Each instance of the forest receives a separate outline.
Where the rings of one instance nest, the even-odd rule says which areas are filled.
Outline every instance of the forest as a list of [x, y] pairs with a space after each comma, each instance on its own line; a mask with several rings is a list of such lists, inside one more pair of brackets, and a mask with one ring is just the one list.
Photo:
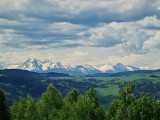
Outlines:
[[1, 89], [0, 94], [0, 120], [160, 120], [160, 104], [154, 97], [141, 93], [141, 95], [137, 96], [133, 94], [135, 86], [131, 83], [128, 83], [124, 88], [120, 90], [118, 95], [111, 103], [108, 109], [109, 110], [105, 110], [104, 106], [99, 103], [99, 100], [95, 93], [94, 89], [92, 88], [91, 88], [84, 93], [86, 94], [79, 94], [78, 90], [76, 89], [72, 89], [66, 96], [62, 97], [61, 93], [55, 88], [53, 84], [49, 84], [45, 92], [43, 92], [40, 98], [36, 99], [29, 95], [26, 97], [21, 97], [17, 100], [13, 102], [13, 104], [9, 106], [7, 102], [6, 101], [4, 93]]

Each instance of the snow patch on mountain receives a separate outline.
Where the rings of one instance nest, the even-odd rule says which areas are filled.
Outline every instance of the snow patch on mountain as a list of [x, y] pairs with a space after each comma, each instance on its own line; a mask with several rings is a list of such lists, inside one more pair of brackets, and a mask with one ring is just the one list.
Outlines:
[[113, 65], [109, 63], [109, 64], [102, 65], [97, 67], [97, 70], [98, 68], [101, 72], [105, 73], [106, 72], [115, 72], [114, 66]]
[[0, 70], [3, 69], [5, 69], [5, 66], [4, 65], [0, 65]]
[[10, 65], [6, 67], [0, 65], [0, 69], [19, 69], [31, 71], [38, 72], [51, 72], [64, 73], [72, 75], [88, 75], [100, 73], [115, 73], [122, 72], [133, 71], [142, 70], [146, 70], [146, 68], [144, 67], [139, 68], [127, 65], [126, 65], [119, 63], [115, 65], [109, 64], [111, 63], [97, 66], [87, 65], [78, 65], [64, 64], [60, 62], [54, 62], [50, 60], [46, 59], [48, 60], [41, 61], [37, 59], [27, 59], [27, 60], [21, 63], [17, 64]]

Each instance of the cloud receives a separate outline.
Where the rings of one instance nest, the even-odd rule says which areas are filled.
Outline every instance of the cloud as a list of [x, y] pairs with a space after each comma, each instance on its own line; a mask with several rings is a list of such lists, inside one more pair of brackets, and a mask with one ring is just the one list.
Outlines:
[[143, 47], [145, 49], [153, 49], [151, 50], [156, 49], [160, 49], [160, 31], [158, 31], [154, 34], [155, 35], [151, 37], [151, 38], [144, 42]]
[[160, 27], [160, 20], [156, 17], [158, 16], [152, 15], [154, 16], [148, 16], [143, 19], [144, 20], [137, 21], [137, 25], [139, 25], [147, 28], [152, 27], [152, 28], [156, 27]]
[[73, 53], [68, 55], [68, 57], [72, 57], [81, 58], [89, 54], [86, 52], [78, 51], [77, 51], [73, 52]]
[[140, 55], [132, 54], [129, 55], [119, 56], [110, 56], [106, 58], [106, 62], [109, 63], [115, 64], [120, 63], [122, 63], [128, 65], [133, 65], [133, 64], [137, 66], [141, 65], [137, 62], [141, 61], [145, 61], [145, 58]]
[[[0, 31], [1, 45], [8, 47], [15, 47], [15, 49], [18, 46], [24, 48], [28, 45], [33, 46], [38, 46], [45, 47], [47, 44], [49, 48], [50, 47], [63, 47], [78, 46], [81, 44], [79, 44], [81, 39], [88, 37], [88, 35], [87, 30], [89, 29], [88, 26], [80, 25], [73, 24], [68, 22], [60, 22], [46, 23], [42, 23], [40, 26], [40, 23], [36, 24], [30, 23], [23, 23], [25, 24], [19, 23], [17, 27], [13, 26], [18, 24], [17, 23], [15, 24], [11, 22], [10, 24], [12, 24], [13, 27], [8, 27], [9, 25], [7, 24], [6, 23], [6, 27], [1, 30]], [[3, 27], [4, 25], [2, 21]], [[8, 22], [10, 21], [5, 20]]]
[[[46, 51], [41, 50], [37, 51], [38, 50], [27, 51], [23, 49], [20, 51], [15, 50], [13, 51], [11, 50], [7, 52], [0, 52], [0, 64], [12, 64], [10, 63], [15, 64], [20, 63], [24, 61], [28, 58], [34, 59], [35, 58], [42, 60], [49, 59], [53, 61], [54, 62], [59, 62], [59, 61], [65, 64], [71, 63], [72, 64], [77, 64], [84, 60], [84, 62], [86, 58], [89, 54], [88, 52], [82, 51], [78, 50], [80, 51], [61, 50], [57, 51], [57, 49], [50, 49]], [[61, 56], [59, 56], [57, 55], [61, 54]]]
[[[146, 52], [147, 48], [143, 44], [150, 39], [154, 36], [157, 31], [159, 31], [160, 25], [160, 20], [156, 17], [158, 16], [151, 16], [135, 22], [120, 22], [102, 23], [96, 24], [98, 25], [94, 27], [90, 27], [86, 25], [75, 24], [68, 22], [54, 22], [48, 23], [42, 22], [41, 26], [40, 23], [36, 24], [32, 23], [25, 23], [17, 22], [12, 20], [10, 21], [5, 19], [1, 20], [0, 21], [1, 22], [0, 27], [4, 23], [6, 23], [2, 26], [7, 26], [0, 30], [0, 45], [4, 47], [25, 48], [29, 45], [29, 47], [34, 47], [40, 49], [59, 48], [64, 47], [68, 48], [84, 46], [93, 47], [110, 47], [121, 46], [122, 49], [125, 50], [136, 53]], [[9, 23], [11, 24], [6, 24]], [[9, 26], [11, 27], [6, 27]]]
[[[138, 53], [145, 52], [143, 45], [149, 43], [145, 41], [155, 42], [153, 43], [156, 44], [152, 47], [155, 47], [157, 45], [159, 45], [158, 42], [159, 30], [154, 28], [156, 27], [156, 28], [160, 27], [160, 20], [155, 16], [150, 16], [152, 17], [147, 17], [142, 20], [134, 22], [114, 22], [107, 24], [103, 24], [90, 30], [91, 33], [90, 40], [93, 46], [102, 47], [111, 47], [118, 46], [116, 45], [122, 46], [123, 49], [131, 52]], [[147, 28], [151, 27], [150, 28], [150, 29]], [[156, 33], [156, 37], [155, 35]]]
[[25, 21], [30, 18], [35, 18], [42, 19], [46, 21], [54, 21], [60, 22], [65, 21], [69, 21], [73, 23], [88, 24], [94, 24], [98, 22], [127, 21], [133, 21], [142, 19], [147, 16], [150, 16], [155, 15], [159, 17], [160, 17], [159, 9], [160, 5], [160, 1], [158, 0], [140, 0], [142, 1], [136, 0], [91, 0], [93, 1], [87, 0], [69, 0], [65, 1], [53, 0], [15, 0], [17, 1], [11, 0], [2, 0], [0, 4], [0, 16], [10, 19], [17, 19], [20, 21]]
[[[0, 50], [1, 62], [10, 61], [14, 62], [17, 58], [20, 61], [28, 57], [35, 57], [39, 58], [48, 57], [56, 61], [64, 60], [65, 61], [77, 63], [88, 63], [99, 64], [109, 62], [106, 58], [107, 58], [111, 61], [118, 60], [123, 63], [127, 62], [127, 59], [134, 60], [127, 63], [137, 65], [135, 61], [141, 61], [138, 63], [147, 65], [148, 64], [155, 60], [158, 65], [159, 64], [158, 60], [160, 56], [157, 55], [160, 49], [159, 37], [160, 25], [160, 0], [87, 0], [62, 0], [64, 1], [56, 0], [1, 0], [0, 5]], [[86, 53], [83, 57], [81, 53]], [[76, 56], [77, 54], [82, 57]], [[12, 58], [16, 56], [16, 59]], [[63, 58], [65, 55], [66, 59]], [[52, 52], [54, 53], [52, 57]]]

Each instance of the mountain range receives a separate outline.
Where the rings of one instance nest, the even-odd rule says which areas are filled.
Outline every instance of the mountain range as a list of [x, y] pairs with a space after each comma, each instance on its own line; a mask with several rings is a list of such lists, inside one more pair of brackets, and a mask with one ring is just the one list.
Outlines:
[[127, 65], [126, 65], [119, 63], [115, 65], [109, 64], [95, 66], [89, 65], [77, 65], [63, 64], [60, 62], [54, 62], [50, 60], [46, 59], [48, 60], [41, 61], [37, 59], [28, 59], [24, 61], [24, 62], [16, 64], [8, 65], [9, 66], [4, 65], [0, 65], [0, 69], [19, 69], [31, 71], [41, 73], [55, 72], [59, 73], [63, 73], [71, 75], [91, 75], [99, 73], [117, 73], [122, 72], [133, 71], [144, 70], [145, 67], [142, 67], [140, 68]]

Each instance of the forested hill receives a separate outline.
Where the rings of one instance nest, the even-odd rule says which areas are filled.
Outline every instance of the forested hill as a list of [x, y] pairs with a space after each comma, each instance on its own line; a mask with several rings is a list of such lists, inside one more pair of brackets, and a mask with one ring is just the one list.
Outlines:
[[53, 72], [45, 73], [38, 73], [25, 70], [15, 69], [7, 69], [3, 70], [0, 70], [0, 75], [7, 75], [22, 76], [44, 76], [59, 77], [65, 77], [70, 76], [68, 74], [58, 73]]
[[93, 88], [92, 88], [87, 91], [86, 91], [84, 95], [79, 95], [77, 90], [76, 89], [72, 89], [66, 96], [62, 97], [60, 92], [52, 85], [54, 84], [50, 84], [47, 88], [45, 92], [43, 92], [43, 93], [39, 99], [35, 100], [32, 96], [28, 96], [24, 98], [20, 98], [19, 100], [13, 102], [13, 103], [9, 108], [8, 106], [3, 91], [0, 90], [0, 119], [3, 120], [159, 120], [160, 116], [160, 106], [159, 102], [156, 101], [156, 99], [150, 97], [143, 94], [139, 97], [135, 97], [133, 96], [134, 86], [133, 84], [128, 84], [125, 88], [120, 91], [119, 92], [118, 97], [112, 101], [108, 110], [106, 111], [105, 112], [104, 106], [100, 104]]
[[91, 76], [94, 77], [104, 77], [113, 76], [111, 77], [116, 76], [120, 76], [124, 75], [128, 76], [129, 75], [142, 74], [151, 74], [155, 72], [160, 72], [160, 69], [156, 70], [144, 70], [130, 71], [123, 72], [115, 73], [101, 73], [90, 75], [91, 78]]
[[[0, 70], [0, 88], [5, 91], [6, 97], [8, 102], [9, 100], [10, 104], [12, 101], [17, 99], [19, 96], [23, 96], [23, 97], [29, 94], [35, 97], [36, 98], [38, 98], [41, 94], [46, 88], [49, 83], [51, 83], [51, 80], [50, 82], [49, 78], [60, 77], [67, 77], [70, 75], [59, 73], [41, 73], [31, 72], [24, 70], [13, 69], [10, 69], [6, 70]], [[59, 88], [57, 84], [54, 85]]]
[[87, 77], [81, 76], [72, 77], [65, 74], [53, 73], [40, 73], [30, 72], [23, 70], [16, 70], [12, 69], [14, 70], [0, 70], [0, 87], [5, 93], [8, 102], [12, 103], [13, 100], [17, 100], [20, 96], [24, 97], [28, 95], [28, 94], [32, 96], [37, 99], [38, 99], [45, 90], [47, 88], [48, 84], [53, 83], [56, 88], [62, 93], [62, 96], [64, 96], [70, 91], [74, 88], [75, 88], [80, 92], [78, 93], [84, 94], [85, 91], [92, 87], [93, 87], [100, 99], [100, 102], [107, 108], [108, 108], [112, 100], [115, 99], [118, 94], [119, 90], [125, 87], [128, 82], [131, 82], [136, 85], [135, 88], [135, 92], [134, 92], [136, 96], [139, 96], [141, 92], [145, 92], [153, 95], [156, 99], [160, 99], [160, 71], [154, 71], [146, 73], [142, 73], [130, 75], [122, 75], [106, 77]]

